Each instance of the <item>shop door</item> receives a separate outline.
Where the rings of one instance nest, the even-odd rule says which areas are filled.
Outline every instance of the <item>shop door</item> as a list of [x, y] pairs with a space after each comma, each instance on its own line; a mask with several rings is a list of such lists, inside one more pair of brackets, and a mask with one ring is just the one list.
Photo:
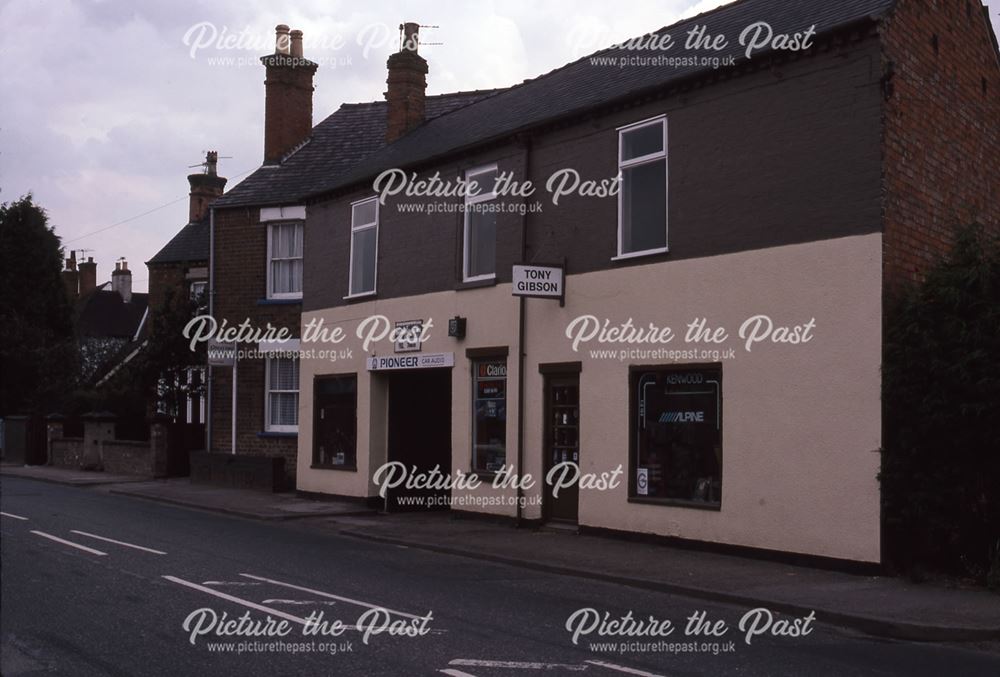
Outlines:
[[[580, 467], [580, 445], [579, 430], [580, 418], [579, 395], [579, 376], [575, 374], [563, 376], [550, 375], [545, 378], [545, 466], [546, 478], [551, 469], [559, 464], [570, 463]], [[552, 521], [576, 523], [578, 519], [579, 486], [575, 483], [570, 487], [561, 488], [556, 497], [549, 483], [545, 483], [545, 516]]]
[[[415, 473], [429, 473], [437, 466], [441, 475], [448, 476], [451, 470], [451, 369], [421, 369], [391, 373], [389, 379], [387, 448], [389, 461], [402, 462], [412, 474], [415, 466]], [[438, 509], [447, 509], [450, 492], [446, 490], [424, 489], [408, 489], [401, 486], [388, 491], [386, 509], [392, 511]]]

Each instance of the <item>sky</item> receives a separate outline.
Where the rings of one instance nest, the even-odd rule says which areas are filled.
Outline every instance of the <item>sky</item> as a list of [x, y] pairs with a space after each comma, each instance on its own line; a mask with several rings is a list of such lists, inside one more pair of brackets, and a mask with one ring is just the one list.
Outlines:
[[[405, 20], [421, 23], [421, 52], [429, 61], [428, 94], [509, 86], [548, 71], [605, 46], [634, 37], [722, 4], [716, 0], [630, 0], [627, 6], [605, 0], [472, 0], [451, 2], [299, 0], [289, 4], [263, 0], [0, 0], [0, 186], [0, 201], [9, 202], [30, 191], [47, 212], [66, 249], [97, 260], [99, 281], [106, 281], [120, 256], [128, 260], [136, 292], [147, 289], [146, 262], [188, 221], [187, 178], [209, 149], [220, 151], [219, 171], [232, 186], [261, 163], [263, 148], [264, 71], [257, 58], [274, 50], [274, 25], [284, 23], [305, 33], [305, 56], [321, 63], [315, 79], [314, 125], [344, 103], [383, 99], [386, 57], [398, 49], [398, 24]], [[987, 0], [995, 30], [1000, 32], [1000, 0]]]

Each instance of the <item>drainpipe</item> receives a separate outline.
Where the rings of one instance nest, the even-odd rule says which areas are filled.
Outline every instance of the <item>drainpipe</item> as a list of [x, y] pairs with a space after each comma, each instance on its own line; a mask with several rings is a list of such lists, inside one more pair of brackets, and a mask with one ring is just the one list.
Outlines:
[[[518, 296], [519, 310], [517, 352], [518, 366], [517, 432], [517, 471], [520, 479], [524, 478], [524, 413], [525, 375], [524, 371], [525, 361], [524, 343], [525, 339], [525, 297]], [[527, 258], [527, 238], [528, 226], [527, 207], [529, 198], [525, 195], [524, 200], [526, 208], [521, 216], [520, 262], [525, 262]], [[523, 524], [523, 510], [522, 505], [524, 493], [520, 480], [517, 486], [516, 526], [520, 528]], [[524, 172], [526, 180], [530, 171], [531, 138], [525, 135], [521, 140], [524, 147]]]
[[[214, 207], [209, 207], [210, 244], [208, 298], [208, 315], [214, 317], [214, 297], [215, 293], [214, 280]], [[206, 401], [205, 442], [205, 452], [211, 452], [212, 429], [212, 377], [213, 369], [211, 365], [207, 365]]]

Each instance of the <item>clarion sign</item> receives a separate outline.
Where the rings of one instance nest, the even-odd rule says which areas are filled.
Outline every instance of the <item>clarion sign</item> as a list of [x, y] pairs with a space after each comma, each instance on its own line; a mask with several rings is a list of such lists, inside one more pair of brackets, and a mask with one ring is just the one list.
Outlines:
[[556, 266], [514, 265], [512, 271], [512, 295], [518, 296], [562, 299], [564, 290], [564, 273], [563, 268]]
[[401, 354], [367, 357], [366, 362], [368, 371], [398, 370], [449, 367], [454, 367], [454, 352], [446, 353], [423, 353]]

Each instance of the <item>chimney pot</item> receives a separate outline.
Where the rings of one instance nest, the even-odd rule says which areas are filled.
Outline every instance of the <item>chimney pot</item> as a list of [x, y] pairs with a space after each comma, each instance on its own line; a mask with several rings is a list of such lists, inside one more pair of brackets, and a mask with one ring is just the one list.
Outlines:
[[290, 48], [289, 27], [284, 24], [280, 24], [275, 27], [276, 37], [275, 54], [289, 54]]
[[300, 30], [292, 30], [290, 33], [290, 55], [294, 57], [303, 58], [303, 32]]
[[418, 52], [419, 42], [419, 24], [414, 22], [406, 22], [399, 27], [403, 30], [403, 41], [400, 51], [407, 51]]
[[124, 303], [130, 303], [132, 295], [132, 278], [131, 271], [127, 268], [127, 263], [124, 259], [120, 259], [116, 264], [116, 268], [112, 275], [112, 290], [119, 293]]

